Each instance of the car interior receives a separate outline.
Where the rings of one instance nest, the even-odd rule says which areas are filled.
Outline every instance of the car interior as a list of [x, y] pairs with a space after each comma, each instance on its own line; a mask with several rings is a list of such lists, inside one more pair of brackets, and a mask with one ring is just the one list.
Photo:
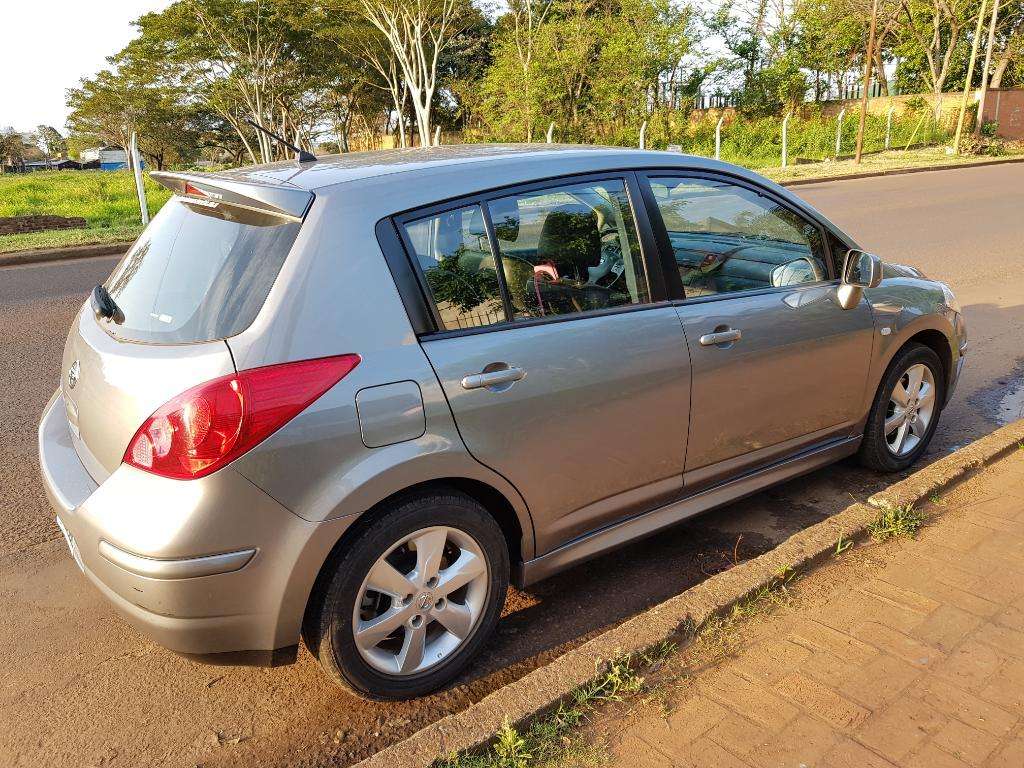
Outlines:
[[652, 179], [652, 187], [669, 236], [687, 295], [696, 296], [817, 282], [828, 278], [821, 256], [820, 235], [815, 228], [772, 200], [742, 187], [714, 179]]

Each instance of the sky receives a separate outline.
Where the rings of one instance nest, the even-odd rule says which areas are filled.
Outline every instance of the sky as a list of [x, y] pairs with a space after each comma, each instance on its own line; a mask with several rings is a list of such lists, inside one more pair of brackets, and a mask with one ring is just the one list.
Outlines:
[[172, 0], [102, 0], [94, 3], [81, 0], [10, 0], [3, 12], [3, 39], [0, 43], [0, 128], [11, 126], [21, 131], [35, 130], [38, 124], [52, 125], [64, 134], [67, 111], [65, 104], [65, 89], [76, 86], [82, 77], [90, 76], [107, 66], [106, 57], [117, 52], [136, 35], [131, 22], [146, 12], [165, 8]]

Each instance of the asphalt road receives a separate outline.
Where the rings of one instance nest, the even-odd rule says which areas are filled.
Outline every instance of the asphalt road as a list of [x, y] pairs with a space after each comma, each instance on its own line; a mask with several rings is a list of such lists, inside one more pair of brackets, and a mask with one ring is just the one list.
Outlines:
[[[71, 318], [91, 287], [109, 273], [115, 260], [105, 259], [0, 269], [0, 638], [0, 766], [110, 766], [347, 765], [544, 663], [558, 652], [742, 559], [751, 557], [887, 482], [846, 462], [768, 491], [511, 596], [509, 610], [478, 664], [452, 689], [413, 703], [371, 704], [330, 686], [305, 651], [293, 667], [271, 670], [194, 665], [146, 641], [119, 620], [75, 568], [53, 523], [38, 477], [34, 435], [40, 411], [56, 385], [61, 350]], [[1024, 399], [1024, 221], [1021, 211], [1024, 165], [1009, 165], [819, 184], [797, 189], [869, 249], [950, 283], [963, 304], [971, 341], [968, 364], [958, 392], [943, 417], [927, 460], [981, 435], [1020, 412]]]

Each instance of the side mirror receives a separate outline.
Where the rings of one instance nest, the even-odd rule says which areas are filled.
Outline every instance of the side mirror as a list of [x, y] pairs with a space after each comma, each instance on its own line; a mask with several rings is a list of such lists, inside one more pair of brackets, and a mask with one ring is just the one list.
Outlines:
[[837, 292], [839, 304], [844, 309], [852, 309], [859, 304], [865, 288], [876, 288], [882, 280], [882, 262], [876, 255], [857, 249], [850, 249], [844, 262], [841, 284]]

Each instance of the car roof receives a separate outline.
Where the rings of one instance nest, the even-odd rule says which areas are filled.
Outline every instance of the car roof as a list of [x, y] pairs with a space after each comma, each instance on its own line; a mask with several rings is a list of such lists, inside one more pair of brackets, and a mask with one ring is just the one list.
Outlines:
[[525, 177], [534, 169], [538, 178], [551, 176], [560, 161], [579, 167], [580, 160], [594, 163], [594, 170], [674, 166], [724, 171], [765, 182], [761, 178], [739, 167], [706, 158], [678, 153], [603, 146], [548, 144], [465, 144], [370, 151], [324, 156], [313, 162], [299, 164], [295, 160], [246, 167], [202, 175], [260, 184], [283, 184], [310, 191], [397, 174], [406, 174], [409, 182], [450, 170], [455, 166], [477, 166], [491, 174], [514, 172]]

